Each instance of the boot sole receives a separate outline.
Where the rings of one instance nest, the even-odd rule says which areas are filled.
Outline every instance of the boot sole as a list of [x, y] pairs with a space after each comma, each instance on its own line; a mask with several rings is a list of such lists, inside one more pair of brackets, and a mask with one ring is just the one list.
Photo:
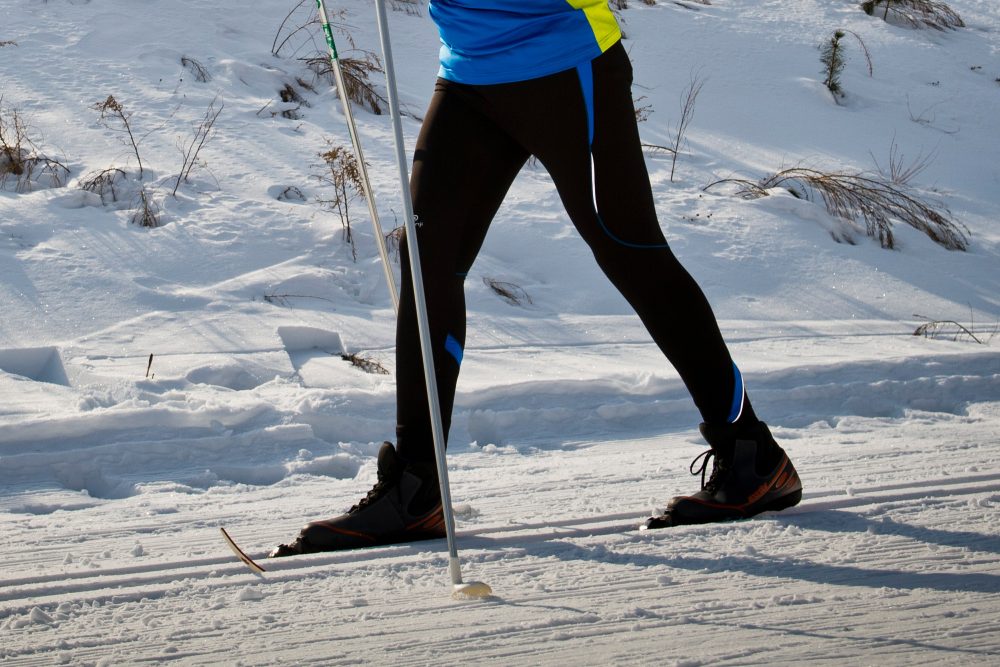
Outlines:
[[802, 489], [797, 490], [777, 498], [757, 508], [751, 513], [745, 514], [746, 519], [752, 517], [764, 512], [773, 511], [780, 511], [796, 505], [801, 501], [802, 495]]
[[687, 517], [677, 520], [669, 511], [663, 515], [649, 518], [640, 528], [645, 529], [656, 529], [686, 525], [700, 525], [733, 521], [745, 520], [769, 511], [780, 511], [796, 505], [802, 500], [802, 490], [798, 489], [786, 495], [776, 498], [765, 504], [752, 508], [751, 512], [735, 510], [729, 515], [714, 517], [701, 517], [694, 519]]

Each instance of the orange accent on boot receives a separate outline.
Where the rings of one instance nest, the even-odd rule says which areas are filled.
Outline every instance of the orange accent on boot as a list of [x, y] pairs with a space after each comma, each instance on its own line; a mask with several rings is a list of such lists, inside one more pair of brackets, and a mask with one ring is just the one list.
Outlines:
[[788, 474], [786, 469], [789, 462], [787, 456], [784, 456], [780, 465], [780, 471], [776, 477], [773, 477], [760, 486], [748, 496], [748, 502], [740, 507], [746, 507], [753, 504], [773, 488], [780, 486], [779, 479]]
[[317, 522], [313, 525], [318, 525], [332, 532], [355, 537], [371, 541], [373, 543], [377, 543], [377, 538], [371, 535], [358, 531], [354, 531], [342, 528], [336, 527], [324, 522]]
[[443, 532], [444, 526], [444, 520], [442, 507], [439, 504], [429, 515], [405, 527], [407, 531]]

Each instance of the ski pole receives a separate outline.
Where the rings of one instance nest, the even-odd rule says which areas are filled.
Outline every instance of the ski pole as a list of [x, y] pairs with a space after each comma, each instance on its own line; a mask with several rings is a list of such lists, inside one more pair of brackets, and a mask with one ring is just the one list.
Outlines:
[[351, 140], [356, 156], [365, 197], [374, 229], [377, 244], [382, 263], [385, 278], [394, 310], [398, 313], [398, 295], [385, 241], [367, 171], [363, 153], [346, 88], [344, 77], [324, 0], [316, 0], [328, 48], [338, 94], [342, 104]]
[[443, 427], [435, 374], [427, 310], [417, 238], [417, 232], [409, 186], [406, 156], [397, 96], [397, 89], [386, 14], [383, 0], [376, 0], [375, 5], [379, 26], [379, 34], [383, 53], [389, 105], [393, 126], [397, 162], [403, 199], [404, 215], [413, 289], [416, 307], [421, 350], [430, 414], [433, 438], [449, 554], [449, 572], [452, 580], [454, 596], [485, 597], [492, 594], [491, 588], [483, 582], [463, 582], [456, 544], [454, 518], [449, 487]]

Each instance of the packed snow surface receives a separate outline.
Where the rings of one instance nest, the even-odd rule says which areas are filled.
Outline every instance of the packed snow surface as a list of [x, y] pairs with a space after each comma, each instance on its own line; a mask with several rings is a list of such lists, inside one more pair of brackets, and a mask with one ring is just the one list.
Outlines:
[[[348, 202], [354, 250], [335, 211], [321, 153], [350, 142], [336, 90], [302, 59], [325, 54], [311, 2], [0, 0], [0, 110], [6, 144], [62, 164], [67, 172], [4, 175], [0, 190], [0, 656], [5, 665], [223, 664], [996, 665], [1000, 657], [1000, 8], [995, 0], [949, 0], [965, 27], [918, 30], [863, 13], [854, 0], [633, 2], [621, 12], [656, 202], [666, 237], [711, 300], [758, 410], [797, 465], [806, 491], [799, 507], [743, 522], [640, 532], [640, 521], [674, 495], [698, 489], [687, 464], [702, 451], [697, 413], [681, 383], [572, 228], [542, 166], [527, 165], [500, 211], [468, 282], [469, 336], [448, 453], [463, 573], [493, 586], [493, 598], [452, 601], [444, 540], [264, 562], [268, 573], [258, 578], [232, 556], [218, 534], [222, 524], [255, 557], [293, 536], [305, 521], [338, 514], [362, 497], [374, 481], [374, 455], [394, 429], [394, 317], [363, 200]], [[967, 235], [967, 251], [948, 250], [898, 221], [891, 251], [812, 199], [776, 187], [767, 198], [745, 199], [719, 179], [758, 179], [790, 167], [896, 176], [914, 166], [907, 190], [948, 214]], [[398, 0], [389, 16], [409, 151], [436, 77], [437, 36], [424, 5]], [[399, 225], [401, 207], [389, 116], [354, 107], [383, 226]], [[345, 0], [333, 7], [342, 56], [362, 59], [379, 48], [372, 2]], [[819, 47], [844, 30], [843, 98], [825, 88]], [[702, 83], [674, 165], [670, 155], [691, 82]], [[131, 224], [142, 191], [153, 205], [159, 227]], [[185, 179], [184, 155], [215, 111], [217, 116]], [[105, 169], [118, 169], [115, 194], [83, 188]], [[115, 116], [97, 110], [111, 95], [121, 106], [138, 148]], [[384, 79], [373, 72], [373, 92], [384, 96]]]

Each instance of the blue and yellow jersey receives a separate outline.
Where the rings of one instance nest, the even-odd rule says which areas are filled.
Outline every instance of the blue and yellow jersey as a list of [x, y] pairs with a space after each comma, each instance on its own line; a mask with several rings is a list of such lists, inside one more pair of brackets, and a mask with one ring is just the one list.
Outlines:
[[516, 82], [544, 76], [575, 67], [600, 55], [622, 38], [620, 30], [606, 0], [430, 0], [429, 12], [438, 27], [442, 42], [440, 76], [447, 80], [478, 85]]

